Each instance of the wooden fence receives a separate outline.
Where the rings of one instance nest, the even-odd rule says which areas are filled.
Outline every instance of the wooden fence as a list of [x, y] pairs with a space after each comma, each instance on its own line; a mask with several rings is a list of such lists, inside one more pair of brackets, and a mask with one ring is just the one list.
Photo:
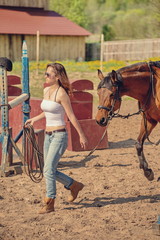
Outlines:
[[160, 39], [158, 38], [156, 39], [147, 39], [131, 40], [115, 41], [111, 41], [103, 42], [103, 61], [107, 61], [112, 59], [117, 60], [124, 60], [122, 61], [129, 60], [133, 61], [136, 60], [144, 60], [153, 57], [160, 57]]

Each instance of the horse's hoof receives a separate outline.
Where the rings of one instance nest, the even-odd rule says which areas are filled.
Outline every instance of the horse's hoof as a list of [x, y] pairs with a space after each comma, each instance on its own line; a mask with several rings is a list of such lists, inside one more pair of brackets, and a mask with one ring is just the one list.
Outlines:
[[144, 174], [146, 178], [150, 181], [152, 181], [154, 178], [154, 174], [152, 170], [153, 169], [146, 169], [148, 170], [144, 170]]

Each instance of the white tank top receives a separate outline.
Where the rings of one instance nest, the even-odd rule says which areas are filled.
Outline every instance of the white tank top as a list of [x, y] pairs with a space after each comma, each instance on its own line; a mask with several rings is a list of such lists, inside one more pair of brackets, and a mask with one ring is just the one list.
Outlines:
[[65, 116], [65, 111], [62, 105], [58, 103], [55, 101], [43, 99], [43, 101], [41, 103], [41, 109], [44, 111], [46, 119], [46, 126], [62, 126], [66, 125], [65, 122], [64, 118]]

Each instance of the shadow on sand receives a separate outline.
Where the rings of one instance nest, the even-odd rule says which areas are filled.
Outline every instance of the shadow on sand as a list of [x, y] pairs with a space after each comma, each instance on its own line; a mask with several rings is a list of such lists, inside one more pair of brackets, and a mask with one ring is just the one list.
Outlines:
[[[82, 154], [77, 153], [73, 152], [73, 155], [65, 157], [65, 156], [63, 158], [62, 156], [62, 161], [58, 163], [58, 168], [66, 168], [66, 167], [70, 168], [74, 168], [85, 167], [86, 163], [90, 161], [95, 158], [97, 158], [97, 159], [101, 157], [100, 155], [93, 155], [93, 153], [96, 153], [96, 149], [90, 156], [89, 157], [87, 153], [85, 157], [83, 151]], [[110, 149], [114, 149], [129, 148], [135, 148], [135, 146], [136, 140], [130, 138], [130, 139], [125, 140], [116, 142], [109, 142], [109, 148], [103, 149], [97, 149], [99, 151], [110, 151]], [[76, 158], [79, 157], [83, 159], [81, 160], [70, 160]], [[153, 145], [149, 142], [147, 142], [143, 145]], [[114, 165], [117, 166], [122, 166], [120, 167], [126, 166], [130, 166], [128, 165]], [[123, 155], [123, 154], [123, 153], [119, 153], [119, 155]], [[67, 161], [64, 161], [64, 160], [66, 157]], [[125, 152], [124, 155], [126, 155], [126, 153]], [[103, 168], [103, 165], [102, 166]]]
[[[67, 207], [64, 209], [79, 209], [84, 208], [97, 207], [101, 207], [114, 204], [119, 204], [132, 203], [134, 202], [147, 200], [151, 203], [160, 202], [160, 194], [155, 195], [151, 196], [145, 195], [147, 196], [142, 196], [140, 195], [136, 197], [118, 198], [112, 198], [102, 197], [98, 197], [92, 200], [90, 199], [85, 198], [80, 201], [81, 202], [76, 203], [72, 203], [72, 205], [71, 207]], [[69, 203], [65, 203], [66, 205]]]
[[[109, 142], [109, 149], [125, 148], [135, 148], [135, 146], [136, 140], [130, 138], [130, 139], [125, 140], [121, 141], [113, 142]], [[151, 145], [153, 144], [149, 142], [145, 142], [144, 145]]]

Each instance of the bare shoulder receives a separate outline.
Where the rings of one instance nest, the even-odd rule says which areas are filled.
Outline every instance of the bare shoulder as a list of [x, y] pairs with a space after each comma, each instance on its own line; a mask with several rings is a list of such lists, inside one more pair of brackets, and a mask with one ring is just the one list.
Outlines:
[[65, 90], [64, 91], [63, 87], [60, 87], [58, 91], [57, 98], [58, 101], [61, 102], [65, 100], [69, 99], [69, 97]]
[[62, 86], [61, 88], [60, 86], [58, 93], [59, 96], [61, 97], [65, 97], [66, 96], [67, 98], [68, 95]]
[[44, 94], [48, 91], [50, 87], [45, 87], [43, 91], [44, 93]]

